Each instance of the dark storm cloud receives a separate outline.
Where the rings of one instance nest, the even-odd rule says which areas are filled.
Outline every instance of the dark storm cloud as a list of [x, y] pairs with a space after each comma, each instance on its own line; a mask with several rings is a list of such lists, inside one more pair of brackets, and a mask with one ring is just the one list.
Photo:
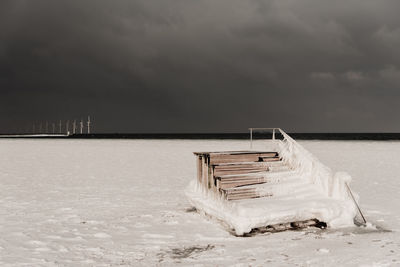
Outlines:
[[293, 131], [400, 131], [398, 122], [400, 87], [400, 20], [397, 13], [400, 7], [399, 1], [318, 1], [314, 0], [290, 1], [209, 0], [161, 1], [25, 1], [0, 1], [0, 64], [1, 108], [0, 121], [3, 132], [25, 127], [32, 121], [80, 118], [83, 114], [93, 114], [98, 132], [197, 132], [242, 131], [251, 126], [277, 126]]

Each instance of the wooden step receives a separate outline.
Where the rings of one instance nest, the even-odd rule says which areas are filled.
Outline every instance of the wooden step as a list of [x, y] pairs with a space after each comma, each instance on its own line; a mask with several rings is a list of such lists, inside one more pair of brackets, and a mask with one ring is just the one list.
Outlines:
[[285, 165], [270, 166], [262, 164], [252, 163], [246, 163], [248, 164], [222, 165], [214, 166], [213, 172], [215, 177], [218, 177], [230, 175], [236, 175], [243, 174], [258, 173], [287, 170], [289, 169], [289, 166]]
[[223, 169], [215, 168], [214, 171], [214, 176], [217, 177], [227, 175], [233, 175], [242, 174], [255, 173], [264, 172], [268, 171], [268, 167], [260, 166], [261, 167], [256, 167], [238, 168], [233, 168]]
[[[256, 163], [248, 163], [244, 164], [230, 165], [216, 166], [214, 170], [214, 177], [215, 185], [220, 189], [224, 189], [258, 184], [269, 183], [273, 182], [274, 183], [284, 180], [292, 176], [296, 172], [289, 171], [289, 166], [281, 164], [273, 168], [261, 162]], [[244, 166], [241, 170], [238, 166]], [[253, 166], [256, 166], [257, 168], [252, 169]], [[280, 178], [280, 174], [285, 175]]]
[[277, 156], [273, 157], [267, 156], [268, 157], [264, 156], [260, 156], [258, 161], [260, 162], [264, 162], [277, 161], [277, 157], [280, 161], [280, 158]]
[[268, 194], [257, 192], [257, 188], [242, 188], [238, 189], [236, 188], [230, 189], [220, 189], [220, 190], [223, 194], [227, 200], [235, 200], [246, 199], [264, 197], [268, 196], [272, 196], [272, 194]]
[[223, 192], [223, 193], [228, 201], [233, 200], [239, 200], [257, 198], [266, 197], [270, 197], [274, 196], [270, 193], [266, 192], [258, 192], [255, 190], [250, 190], [252, 191], [240, 192], [233, 192], [235, 193], [229, 192]]
[[217, 188], [223, 189], [227, 189], [231, 188], [240, 187], [251, 185], [273, 184], [279, 183], [288, 180], [295, 179], [292, 177], [298, 177], [296, 176], [290, 175], [283, 177], [277, 177], [262, 175], [255, 176], [251, 175], [246, 175], [248, 176], [234, 176], [227, 178], [220, 178], [216, 180], [217, 182]]
[[231, 153], [233, 152], [225, 154], [221, 153], [211, 153], [209, 154], [210, 158], [210, 164], [213, 165], [221, 163], [238, 162], [259, 162], [261, 157], [264, 161], [279, 161], [278, 153], [276, 152], [241, 152]]
[[244, 179], [222, 180], [217, 180], [217, 187], [223, 189], [238, 187], [248, 185], [260, 184], [269, 182], [267, 181], [269, 180], [265, 177], [256, 177], [252, 178]]
[[304, 185], [302, 181], [295, 182], [298, 180], [293, 178], [290, 182], [289, 180], [279, 183], [273, 184], [268, 184], [264, 183], [263, 185], [254, 184], [231, 188], [220, 188], [220, 192], [225, 196], [227, 200], [240, 199], [253, 198], [266, 197], [279, 196], [288, 194], [293, 191], [301, 189]]
[[268, 161], [264, 162], [260, 161], [254, 162], [231, 162], [214, 164], [213, 166], [227, 166], [246, 165], [261, 166], [276, 166], [285, 165], [286, 163], [281, 160], [274, 160], [272, 161]]

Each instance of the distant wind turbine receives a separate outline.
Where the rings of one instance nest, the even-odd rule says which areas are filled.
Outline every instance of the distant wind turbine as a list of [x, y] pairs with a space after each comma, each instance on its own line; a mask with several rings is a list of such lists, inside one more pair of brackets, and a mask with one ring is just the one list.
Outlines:
[[73, 134], [76, 134], [76, 120], [74, 120], [73, 123]]
[[90, 125], [91, 121], [90, 120], [90, 116], [88, 116], [87, 127], [87, 133], [90, 134]]
[[66, 123], [66, 134], [69, 135], [69, 120], [67, 120]]

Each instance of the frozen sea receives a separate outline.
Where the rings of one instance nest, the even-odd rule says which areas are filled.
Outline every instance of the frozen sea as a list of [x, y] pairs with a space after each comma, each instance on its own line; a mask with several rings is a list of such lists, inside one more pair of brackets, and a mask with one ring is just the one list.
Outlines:
[[357, 227], [342, 229], [291, 231], [269, 234], [262, 234], [246, 238], [233, 236], [218, 222], [194, 212], [184, 195], [184, 189], [196, 174], [195, 158], [191, 152], [198, 151], [248, 149], [249, 143], [244, 140], [77, 140], [1, 139], [0, 147], [0, 266], [193, 266], [226, 266], [400, 266], [400, 141], [298, 141], [334, 171], [347, 171], [353, 178], [352, 189], [359, 194], [361, 207], [372, 227]]

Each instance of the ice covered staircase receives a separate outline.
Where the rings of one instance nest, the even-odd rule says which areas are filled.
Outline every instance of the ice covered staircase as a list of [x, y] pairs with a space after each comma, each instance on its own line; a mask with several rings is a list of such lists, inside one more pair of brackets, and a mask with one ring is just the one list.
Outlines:
[[[286, 227], [315, 224], [322, 222], [329, 226], [348, 226], [353, 223], [356, 212], [354, 204], [349, 197], [346, 187], [351, 177], [344, 173], [333, 174], [329, 168], [324, 165], [310, 153], [279, 128], [275, 128], [272, 140], [265, 142], [265, 150], [261, 151], [250, 150], [236, 151], [202, 152], [193, 152], [197, 157], [197, 181], [188, 188], [187, 194], [191, 203], [198, 209], [225, 222], [239, 235], [250, 232], [255, 229], [266, 228]], [[275, 139], [275, 130], [280, 132], [280, 139]]]
[[[299, 174], [280, 158], [278, 152], [226, 151], [228, 152], [194, 152], [198, 156], [199, 166], [198, 179], [201, 184], [205, 182], [209, 185], [209, 189], [213, 189], [219, 193], [227, 200], [236, 200], [266, 197], [280, 196], [293, 193], [294, 189], [298, 190], [300, 186], [305, 185]], [[201, 171], [206, 169], [206, 172]]]

